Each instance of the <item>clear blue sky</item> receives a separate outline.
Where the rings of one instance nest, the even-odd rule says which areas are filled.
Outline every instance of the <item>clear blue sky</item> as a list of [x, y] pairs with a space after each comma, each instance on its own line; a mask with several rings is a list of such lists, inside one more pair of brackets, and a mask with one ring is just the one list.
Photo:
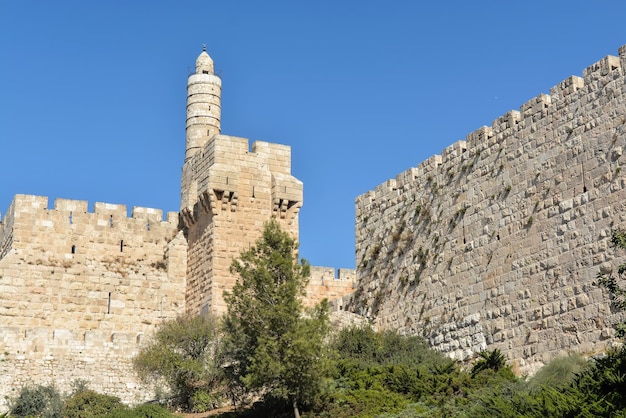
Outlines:
[[223, 80], [222, 133], [292, 146], [292, 171], [305, 185], [304, 206], [300, 214], [301, 254], [315, 265], [354, 268], [354, 198], [441, 150], [466, 135], [550, 88], [570, 75], [581, 75], [583, 69], [626, 44], [626, 0], [584, 1], [338, 1], [62, 1], [1, 0], [0, 9], [0, 211], [5, 212], [15, 194], [33, 194], [70, 199], [116, 203], [175, 211], [179, 209], [179, 181], [185, 146], [186, 79], [204, 42]]

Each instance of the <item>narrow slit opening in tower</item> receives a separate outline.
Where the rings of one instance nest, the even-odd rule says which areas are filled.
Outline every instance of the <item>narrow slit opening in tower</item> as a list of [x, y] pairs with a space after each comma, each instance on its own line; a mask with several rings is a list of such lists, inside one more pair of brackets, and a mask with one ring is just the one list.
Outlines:
[[120, 242], [120, 252], [123, 252], [124, 242], [122, 239]]
[[75, 244], [74, 246], [73, 244], [71, 247], [71, 254], [75, 254], [76, 248]]

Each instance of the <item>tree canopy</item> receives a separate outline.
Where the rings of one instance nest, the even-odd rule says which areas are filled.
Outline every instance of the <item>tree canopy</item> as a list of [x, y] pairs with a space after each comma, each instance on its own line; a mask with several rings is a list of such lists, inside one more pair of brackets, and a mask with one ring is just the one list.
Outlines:
[[227, 373], [234, 389], [239, 389], [242, 394], [252, 392], [262, 395], [265, 399], [288, 403], [293, 406], [295, 417], [299, 416], [299, 406], [313, 401], [319, 393], [325, 371], [324, 338], [328, 329], [328, 304], [324, 302], [312, 310], [306, 313], [302, 303], [311, 268], [306, 260], [298, 260], [298, 244], [289, 234], [281, 229], [277, 221], [271, 220], [265, 224], [262, 236], [255, 245], [242, 252], [239, 259], [232, 262], [231, 271], [239, 277], [231, 292], [224, 293], [228, 310], [224, 320], [224, 357]]

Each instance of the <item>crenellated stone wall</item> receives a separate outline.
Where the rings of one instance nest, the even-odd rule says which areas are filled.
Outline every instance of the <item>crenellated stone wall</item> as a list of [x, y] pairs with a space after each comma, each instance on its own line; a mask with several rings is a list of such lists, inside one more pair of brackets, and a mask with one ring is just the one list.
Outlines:
[[[597, 352], [613, 339], [612, 324], [620, 317], [610, 311], [607, 295], [592, 283], [599, 270], [609, 271], [624, 258], [608, 245], [612, 228], [626, 227], [626, 176], [622, 169], [626, 144], [626, 45], [616, 57], [609, 56], [585, 70], [582, 77], [571, 77], [554, 87], [548, 95], [540, 95], [444, 150], [356, 199], [357, 271], [313, 266], [305, 303], [310, 306], [324, 298], [335, 299], [334, 308], [368, 315], [379, 327], [426, 335], [434, 347], [458, 359], [487, 348], [500, 348], [526, 372], [532, 372], [555, 355], [568, 351]], [[203, 51], [188, 86], [187, 148], [181, 183], [181, 212], [165, 215], [157, 209], [134, 208], [129, 217], [126, 206], [96, 202], [92, 213], [85, 201], [58, 199], [50, 209], [46, 197], [17, 195], [0, 224], [0, 409], [6, 409], [5, 399], [27, 383], [53, 383], [66, 392], [74, 380], [88, 380], [90, 388], [137, 404], [152, 395], [136, 381], [131, 360], [160, 323], [185, 313], [224, 312], [223, 291], [231, 288], [236, 278], [229, 273], [231, 261], [260, 236], [264, 222], [273, 217], [297, 239], [298, 214], [303, 201], [303, 184], [291, 174], [291, 149], [287, 146], [223, 135], [219, 132], [221, 80], [213, 74], [213, 60]]]
[[[201, 282], [201, 273], [195, 270], [187, 271], [188, 245], [197, 261], [212, 254], [212, 246], [199, 246], [195, 237], [187, 237], [179, 227], [178, 213], [168, 213], [165, 221], [161, 210], [135, 207], [128, 218], [126, 205], [95, 203], [93, 212], [89, 212], [87, 201], [56, 199], [53, 208], [49, 208], [47, 196], [16, 195], [0, 226], [0, 248], [4, 249], [0, 262], [0, 390], [0, 411], [7, 410], [6, 397], [16, 396], [22, 386], [29, 384], [53, 384], [63, 392], [68, 392], [75, 381], [86, 380], [90, 388], [102, 393], [118, 396], [126, 403], [133, 404], [153, 399], [152, 388], [141, 386], [132, 367], [132, 360], [162, 322], [189, 312], [187, 299], [198, 300], [202, 290], [187, 285]], [[333, 268], [313, 266], [305, 304], [311, 306], [325, 298], [338, 298], [354, 290], [355, 270], [339, 269], [337, 277]], [[242, 248], [233, 245], [220, 262], [226, 269]], [[261, 229], [264, 220], [249, 216], [249, 228]], [[271, 216], [272, 207], [267, 204], [267, 217]], [[261, 194], [271, 192], [268, 186]], [[200, 223], [198, 230], [206, 226]]]
[[164, 222], [161, 210], [134, 207], [129, 218], [124, 205], [95, 203], [93, 213], [89, 213], [87, 201], [56, 199], [53, 210], [48, 208], [48, 198], [39, 196], [16, 195], [3, 221], [0, 268], [0, 411], [5, 409], [5, 396], [13, 396], [26, 383], [54, 383], [61, 391], [68, 391], [74, 380], [87, 380], [94, 390], [121, 397], [125, 402], [134, 403], [149, 399], [153, 393], [138, 384], [131, 362], [144, 340], [161, 323], [185, 312], [186, 239], [178, 229], [178, 214], [169, 212]]
[[[287, 232], [298, 238], [298, 213], [303, 201], [303, 184], [291, 174], [291, 150], [289, 146], [258, 141], [250, 145], [247, 139], [220, 134], [221, 97], [221, 79], [214, 75], [213, 59], [203, 50], [196, 62], [196, 73], [190, 76], [188, 84], [186, 152], [182, 175], [180, 213], [168, 213], [165, 221], [161, 210], [134, 207], [129, 218], [126, 206], [96, 202], [91, 213], [86, 201], [57, 199], [51, 209], [45, 196], [16, 195], [0, 226], [0, 413], [7, 409], [6, 396], [14, 396], [24, 384], [54, 384], [62, 391], [68, 391], [75, 380], [87, 380], [90, 388], [102, 393], [119, 396], [124, 402], [133, 404], [152, 398], [151, 389], [140, 387], [132, 367], [132, 360], [160, 324], [183, 314], [224, 313], [223, 292], [232, 288], [237, 278], [230, 273], [231, 262], [260, 237], [266, 221], [274, 217]], [[314, 268], [305, 304], [311, 306], [325, 298], [338, 298], [353, 291], [355, 272], [341, 269], [337, 278], [331, 268]]]
[[344, 306], [340, 303], [345, 296], [353, 293], [356, 288], [356, 270], [350, 269], [335, 269], [331, 267], [326, 267], [312, 266], [305, 300], [306, 306], [312, 307], [319, 303], [325, 298], [332, 302], [336, 310], [342, 310]]
[[483, 127], [429, 159], [356, 199], [356, 243], [358, 286], [354, 297], [344, 302], [349, 309], [373, 317], [378, 326], [426, 336], [434, 347], [453, 357], [463, 359], [481, 350], [499, 348], [525, 372], [532, 372], [555, 356], [568, 351], [591, 353], [601, 351], [612, 338], [612, 325], [618, 318], [611, 311], [606, 293], [593, 283], [598, 271], [611, 269], [624, 255], [615, 253], [609, 243], [611, 229], [626, 226], [626, 160], [623, 152], [626, 145], [626, 46], [622, 46], [617, 57], [610, 55], [584, 70], [583, 77], [570, 77], [550, 90], [550, 95], [542, 94], [494, 121], [491, 127]]

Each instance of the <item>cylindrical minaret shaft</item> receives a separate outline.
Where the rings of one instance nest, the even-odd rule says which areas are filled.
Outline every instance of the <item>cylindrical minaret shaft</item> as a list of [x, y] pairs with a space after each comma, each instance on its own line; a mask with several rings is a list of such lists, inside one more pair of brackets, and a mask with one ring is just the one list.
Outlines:
[[203, 147], [210, 138], [220, 133], [221, 99], [221, 79], [214, 74], [214, 67], [213, 60], [204, 50], [196, 60], [196, 72], [189, 76], [187, 88], [186, 146], [185, 161]]

